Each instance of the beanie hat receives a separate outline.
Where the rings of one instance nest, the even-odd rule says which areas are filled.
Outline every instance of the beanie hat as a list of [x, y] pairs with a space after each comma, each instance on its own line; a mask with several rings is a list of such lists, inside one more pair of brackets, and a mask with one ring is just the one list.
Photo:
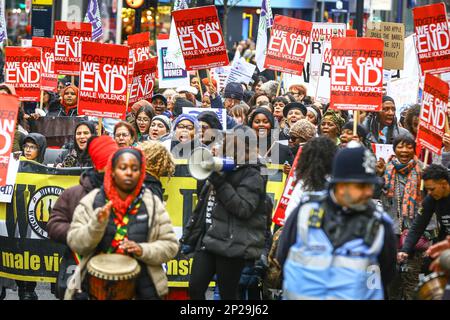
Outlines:
[[294, 136], [301, 137], [303, 140], [308, 141], [316, 136], [317, 130], [315, 126], [309, 121], [306, 119], [302, 119], [294, 123], [290, 129], [289, 134], [290, 136]]
[[171, 124], [170, 120], [167, 116], [163, 115], [160, 115], [153, 117], [152, 122], [156, 120], [158, 120], [164, 124], [168, 132], [171, 128]]
[[236, 82], [231, 82], [227, 84], [224, 91], [224, 97], [227, 98], [235, 99], [239, 100], [243, 100], [244, 94], [244, 92], [241, 84]]
[[181, 114], [175, 119], [174, 123], [173, 130], [176, 130], [176, 128], [180, 121], [186, 120], [191, 121], [195, 128], [195, 132], [199, 130], [199, 124], [197, 118], [189, 114]]
[[[367, 135], [367, 131], [366, 130], [362, 125], [358, 124], [357, 127], [357, 133], [358, 137], [363, 138], [365, 139]], [[342, 128], [342, 130], [347, 129], [349, 129], [353, 131], [353, 127], [354, 123], [353, 121], [348, 121]]]
[[184, 98], [177, 98], [174, 105], [173, 112], [174, 117], [177, 117], [183, 113], [183, 108], [185, 107], [194, 108], [195, 106], [193, 103], [188, 100]]
[[112, 137], [105, 135], [94, 137], [89, 143], [88, 148], [88, 152], [91, 159], [94, 167], [96, 171], [102, 170], [106, 167], [109, 157], [116, 152], [119, 148], [117, 144]]
[[199, 114], [197, 118], [199, 120], [197, 121], [202, 121], [207, 123], [211, 128], [212, 129], [223, 130], [222, 124], [221, 124], [219, 119], [216, 113], [212, 111], [204, 111]]
[[263, 114], [266, 116], [270, 123], [273, 130], [275, 122], [275, 121], [272, 113], [267, 109], [263, 107], [259, 107], [251, 114], [249, 119], [248, 121], [248, 125], [251, 129], [253, 121], [257, 114]]
[[278, 87], [278, 82], [273, 80], [271, 80], [266, 82], [261, 85], [260, 90], [262, 91], [270, 97], [272, 97], [276, 96]]
[[159, 94], [154, 94], [151, 99], [152, 103], [155, 99], [160, 99], [162, 101], [165, 106], [167, 106], [167, 99], [163, 96], [165, 95]]
[[393, 103], [395, 106], [395, 102], [393, 98], [389, 96], [383, 96], [382, 99], [382, 103], [389, 101]]

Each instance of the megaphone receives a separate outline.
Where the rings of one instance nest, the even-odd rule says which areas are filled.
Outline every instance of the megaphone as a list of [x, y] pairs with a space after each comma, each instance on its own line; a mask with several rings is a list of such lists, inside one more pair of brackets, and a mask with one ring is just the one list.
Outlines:
[[192, 153], [188, 161], [188, 169], [192, 177], [198, 180], [204, 180], [208, 178], [213, 172], [225, 172], [233, 170], [236, 166], [233, 159], [229, 158], [225, 158], [215, 157], [212, 155], [211, 151], [204, 147], [197, 147]]

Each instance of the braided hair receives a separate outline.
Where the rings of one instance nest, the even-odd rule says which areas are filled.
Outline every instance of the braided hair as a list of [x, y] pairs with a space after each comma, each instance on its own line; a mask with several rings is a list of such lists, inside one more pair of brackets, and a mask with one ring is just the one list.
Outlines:
[[146, 171], [158, 179], [163, 176], [172, 177], [175, 171], [175, 164], [172, 156], [170, 152], [160, 142], [156, 141], [144, 141], [146, 142], [139, 143], [138, 146], [142, 151], [145, 157], [146, 165]]
[[302, 148], [295, 173], [297, 178], [296, 183], [301, 179], [303, 183], [303, 189], [306, 191], [319, 191], [325, 189], [327, 180], [327, 176], [331, 174], [333, 158], [338, 148], [337, 147], [334, 141], [327, 137], [321, 136], [309, 140]]

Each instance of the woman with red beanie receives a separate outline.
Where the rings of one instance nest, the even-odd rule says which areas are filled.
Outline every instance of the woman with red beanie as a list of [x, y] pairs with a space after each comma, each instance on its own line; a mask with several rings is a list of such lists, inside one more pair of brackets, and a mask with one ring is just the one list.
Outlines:
[[[140, 150], [133, 148], [120, 148], [109, 159], [106, 167], [103, 188], [95, 189], [82, 199], [75, 210], [72, 222], [67, 237], [67, 242], [73, 251], [84, 257], [79, 266], [80, 276], [85, 274], [84, 270], [90, 257], [98, 253], [115, 253], [133, 256], [140, 263], [141, 270], [136, 282], [135, 298], [140, 299], [161, 299], [168, 291], [168, 282], [162, 264], [174, 258], [178, 250], [178, 242], [172, 226], [170, 218], [161, 201], [142, 185], [145, 177], [145, 158]], [[76, 290], [84, 289], [82, 282], [74, 278], [69, 283], [66, 298], [71, 299]], [[77, 288], [77, 283], [81, 283], [81, 287]]]

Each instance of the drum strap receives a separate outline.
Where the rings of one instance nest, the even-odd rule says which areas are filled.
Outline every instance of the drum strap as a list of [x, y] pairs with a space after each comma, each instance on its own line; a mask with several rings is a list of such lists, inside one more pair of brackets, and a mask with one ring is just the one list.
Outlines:
[[[152, 213], [151, 220], [148, 232], [148, 237], [152, 236], [151, 235], [151, 233], [153, 226], [156, 214], [155, 213], [156, 207], [155, 203], [156, 203], [155, 197], [152, 192], [153, 209]], [[150, 215], [149, 216], [150, 218]]]
[[74, 259], [77, 265], [79, 265], [82, 258], [82, 256], [73, 251], [71, 251]]

